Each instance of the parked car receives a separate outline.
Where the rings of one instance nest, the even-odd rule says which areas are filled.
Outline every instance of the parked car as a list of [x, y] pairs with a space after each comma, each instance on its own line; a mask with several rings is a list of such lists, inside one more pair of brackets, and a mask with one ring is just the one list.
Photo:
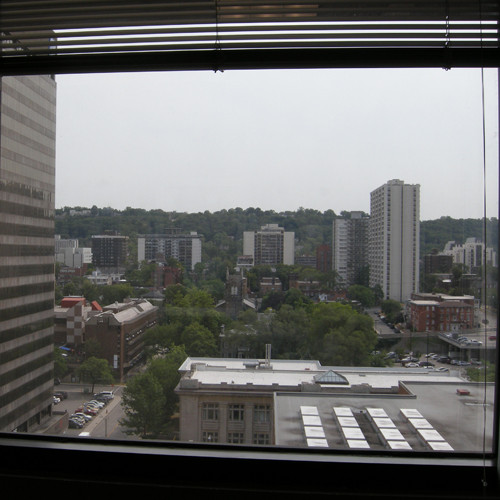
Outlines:
[[410, 362], [405, 365], [408, 368], [419, 368], [419, 364], [414, 362]]
[[97, 401], [98, 400], [92, 400], [88, 402], [88, 404], [92, 404], [98, 407], [99, 408], [103, 408], [105, 405], [105, 403]]
[[421, 361], [420, 363], [419, 361], [419, 366], [424, 367], [432, 367], [436, 366], [432, 363], [427, 361]]
[[449, 364], [451, 360], [452, 359], [447, 356], [440, 356], [437, 360], [438, 362], [445, 363]]
[[68, 398], [68, 393], [64, 391], [59, 391], [53, 394], [57, 397], [62, 400], [61, 401]]
[[87, 421], [87, 420], [80, 415], [81, 414], [73, 414], [69, 417], [70, 419], [71, 420], [75, 420], [83, 424], [84, 426]]
[[441, 372], [449, 372], [449, 369], [445, 367], [440, 367], [436, 369], [436, 371]]
[[53, 396], [53, 404], [57, 404], [60, 403], [61, 399], [55, 396]]
[[68, 424], [69, 428], [74, 428], [79, 429], [83, 428], [84, 425], [80, 422], [77, 420], [73, 419], [69, 419]]
[[92, 408], [82, 407], [80, 407], [75, 410], [75, 413], [83, 412], [84, 413], [93, 416], [97, 415], [98, 411]]
[[98, 401], [108, 401], [114, 398], [114, 393], [111, 391], [101, 391], [100, 393], [94, 394], [94, 398]]
[[72, 414], [84, 419], [86, 422], [90, 421], [93, 417], [92, 415], [88, 415], [82, 412], [78, 412], [74, 414]]
[[401, 362], [405, 363], [410, 362], [418, 362], [419, 360], [418, 358], [411, 356], [407, 356], [403, 358], [402, 357]]
[[86, 403], [84, 406], [85, 409], [91, 410], [96, 412], [96, 415], [99, 411], [101, 409], [96, 406], [95, 405]]

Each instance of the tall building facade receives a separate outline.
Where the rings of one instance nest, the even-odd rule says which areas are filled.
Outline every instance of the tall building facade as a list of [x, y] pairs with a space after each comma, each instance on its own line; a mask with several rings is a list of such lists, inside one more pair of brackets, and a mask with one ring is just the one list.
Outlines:
[[201, 236], [194, 231], [186, 234], [177, 229], [170, 229], [164, 234], [160, 234], [138, 235], [138, 262], [147, 261], [166, 261], [170, 258], [176, 259], [188, 270], [193, 270], [196, 264], [201, 262], [202, 250], [202, 243]]
[[92, 247], [92, 261], [94, 265], [102, 269], [119, 271], [125, 269], [127, 256], [128, 256], [128, 236], [112, 235], [93, 235], [91, 241]]
[[245, 231], [243, 235], [243, 254], [254, 257], [254, 265], [275, 265], [280, 264], [293, 265], [295, 260], [295, 233], [286, 231], [277, 224], [269, 224], [262, 226], [260, 230], [250, 231]]
[[370, 206], [369, 249], [370, 287], [380, 285], [382, 289], [384, 298], [403, 302], [411, 298], [411, 294], [419, 291], [420, 200], [420, 185], [410, 185], [396, 179], [390, 181], [371, 192]]
[[3, 77], [0, 81], [0, 144], [1, 148], [0, 167], [0, 418], [0, 432], [29, 432], [51, 414], [54, 378], [53, 371], [54, 299], [54, 249], [56, 82], [52, 76], [21, 76], [17, 77]]
[[365, 284], [368, 267], [368, 249], [369, 217], [360, 211], [353, 211], [343, 217], [338, 217], [333, 220], [332, 234], [332, 269], [336, 271], [345, 285], [348, 286], [355, 284]]
[[322, 272], [328, 272], [332, 270], [332, 250], [331, 245], [323, 244], [316, 247], [316, 269]]

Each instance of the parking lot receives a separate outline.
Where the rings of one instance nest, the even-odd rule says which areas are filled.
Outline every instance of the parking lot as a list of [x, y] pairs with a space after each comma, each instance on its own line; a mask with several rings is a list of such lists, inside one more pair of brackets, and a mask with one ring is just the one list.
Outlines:
[[[96, 427], [106, 418], [115, 407], [119, 406], [121, 399], [121, 387], [100, 387], [97, 391], [92, 394], [87, 387], [74, 384], [62, 384], [54, 387], [54, 395], [59, 395], [60, 401], [55, 403], [53, 407], [55, 412], [67, 412], [69, 417], [68, 428], [65, 434], [72, 435], [80, 435], [82, 432], [91, 434]], [[112, 392], [112, 396], [105, 396], [101, 394], [104, 392]]]

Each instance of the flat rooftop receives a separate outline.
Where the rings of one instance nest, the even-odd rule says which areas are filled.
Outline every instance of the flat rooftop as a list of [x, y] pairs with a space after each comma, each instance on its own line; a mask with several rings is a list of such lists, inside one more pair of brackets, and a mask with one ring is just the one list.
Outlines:
[[300, 386], [304, 384], [313, 384], [332, 391], [336, 384], [320, 382], [316, 380], [329, 372], [339, 375], [346, 380], [338, 385], [344, 389], [356, 386], [370, 386], [375, 389], [388, 390], [399, 386], [400, 382], [429, 382], [438, 383], [442, 381], [460, 383], [464, 381], [459, 376], [459, 371], [454, 371], [439, 373], [421, 368], [406, 368], [334, 367], [322, 366], [317, 360], [270, 360], [268, 368], [263, 360], [254, 359], [216, 358], [194, 358], [188, 357], [178, 370], [193, 380], [197, 380], [200, 384], [214, 386], [223, 384], [239, 386], [245, 386], [249, 384], [256, 386], [274, 386], [287, 387]]
[[[462, 383], [406, 383], [411, 395], [401, 395], [285, 393], [277, 392], [274, 398], [276, 444], [280, 446], [326, 448], [341, 450], [365, 449], [374, 450], [436, 451], [481, 452], [483, 445], [483, 418], [486, 419], [485, 435], [486, 451], [492, 450], [494, 385], [489, 385], [485, 388], [478, 384]], [[463, 396], [457, 394], [457, 388], [467, 388], [471, 394]], [[303, 411], [312, 415], [316, 412], [317, 419], [304, 419]], [[405, 410], [412, 410], [417, 418], [406, 417]], [[380, 417], [378, 421], [369, 413], [374, 411]], [[339, 408], [343, 417], [336, 415]], [[482, 404], [485, 397], [486, 405]]]

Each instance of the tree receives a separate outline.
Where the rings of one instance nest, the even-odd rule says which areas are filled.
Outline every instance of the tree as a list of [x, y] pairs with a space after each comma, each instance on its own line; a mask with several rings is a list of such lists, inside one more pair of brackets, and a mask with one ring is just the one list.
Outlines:
[[152, 359], [149, 363], [144, 373], [135, 376], [128, 382], [123, 394], [122, 404], [126, 415], [121, 423], [130, 429], [126, 433], [152, 438], [168, 432], [172, 417], [177, 412], [178, 397], [174, 391], [179, 382], [180, 378], [179, 368], [187, 356], [183, 346], [172, 345], [166, 355]]
[[395, 300], [390, 299], [382, 301], [381, 306], [381, 310], [386, 315], [387, 321], [394, 324], [402, 320], [401, 313], [402, 315], [402, 307], [401, 303]]
[[197, 322], [194, 322], [184, 329], [181, 335], [181, 342], [185, 347], [186, 352], [191, 356], [197, 356], [206, 357], [215, 356], [217, 353], [217, 343], [215, 338], [211, 331]]
[[147, 369], [160, 381], [165, 399], [165, 416], [166, 422], [177, 410], [178, 397], [175, 391], [181, 377], [179, 369], [182, 364], [188, 356], [183, 346], [177, 346], [173, 345], [169, 350], [168, 354], [161, 358], [154, 358]]
[[65, 358], [64, 358], [60, 349], [58, 348], [54, 348], [54, 377], [57, 378], [61, 378], [61, 379], [65, 376], [68, 371], [67, 363]]
[[375, 306], [375, 296], [374, 292], [370, 288], [360, 285], [351, 285], [348, 290], [348, 295], [349, 299], [358, 301], [365, 307], [369, 308]]
[[154, 437], [160, 434], [165, 423], [165, 397], [162, 385], [153, 373], [146, 371], [146, 372], [135, 376], [128, 383], [123, 391], [121, 404], [124, 410], [125, 416], [120, 423], [128, 428], [125, 433], [139, 435], [142, 437]]
[[91, 392], [94, 393], [95, 383], [106, 384], [111, 384], [114, 380], [112, 369], [107, 360], [94, 357], [90, 357], [79, 366], [78, 373], [82, 379], [92, 384]]

